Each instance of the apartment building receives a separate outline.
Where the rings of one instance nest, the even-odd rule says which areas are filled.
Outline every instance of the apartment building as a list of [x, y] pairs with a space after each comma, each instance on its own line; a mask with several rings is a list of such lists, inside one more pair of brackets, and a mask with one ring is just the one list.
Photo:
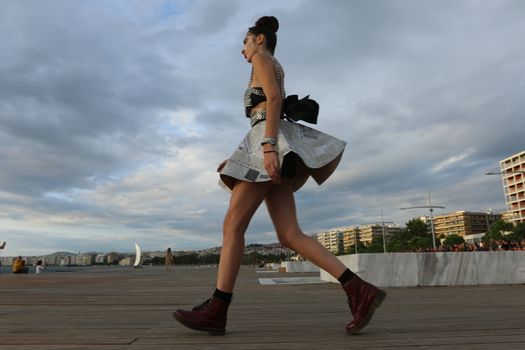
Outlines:
[[[368, 225], [364, 225], [359, 227], [360, 232], [359, 239], [364, 245], [368, 245], [372, 243], [373, 238], [377, 236], [382, 237], [383, 235], [383, 226], [378, 224], [372, 224]], [[384, 225], [384, 229], [385, 237], [389, 237], [394, 235], [394, 234], [399, 232], [404, 229], [396, 225]]]
[[[343, 248], [345, 252], [348, 252], [354, 249], [356, 242], [356, 227], [351, 226], [353, 227], [348, 227], [344, 229], [343, 234]], [[357, 241], [361, 240], [360, 239], [360, 232], [359, 230], [357, 237]]]
[[525, 222], [525, 150], [500, 161], [500, 168], [507, 209], [507, 215], [504, 215], [508, 221], [515, 224], [516, 223]]
[[338, 229], [334, 229], [324, 232], [320, 232], [315, 235], [317, 240], [330, 251], [335, 254], [342, 254], [344, 251], [344, 246], [343, 242], [345, 230], [345, 228]]
[[490, 212], [486, 213], [480, 212], [457, 211], [457, 212], [448, 214], [440, 215], [434, 217], [434, 224], [435, 234], [437, 238], [445, 237], [453, 234], [463, 236], [475, 234], [486, 233], [491, 225], [502, 218], [502, 215]]
[[[374, 237], [378, 236], [382, 237], [383, 233], [383, 226], [376, 224], [369, 224], [371, 225], [351, 226], [334, 229], [316, 234], [316, 239], [329, 250], [335, 254], [341, 254], [345, 252], [354, 251], [356, 242], [361, 242], [365, 245], [371, 244]], [[384, 229], [386, 238], [403, 229], [396, 225], [385, 225]], [[356, 238], [356, 228], [358, 233]]]

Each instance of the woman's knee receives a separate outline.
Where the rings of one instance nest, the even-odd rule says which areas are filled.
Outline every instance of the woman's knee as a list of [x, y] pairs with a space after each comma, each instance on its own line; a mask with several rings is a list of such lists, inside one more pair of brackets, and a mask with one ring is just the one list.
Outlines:
[[232, 236], [244, 236], [244, 232], [246, 228], [246, 224], [244, 223], [242, 219], [235, 215], [230, 213], [227, 213], [224, 219], [223, 224], [223, 234], [224, 238]]
[[286, 230], [278, 231], [278, 237], [280, 244], [288, 248], [292, 248], [293, 249], [296, 245], [297, 241], [301, 238], [301, 235], [305, 235], [297, 228], [292, 228]]

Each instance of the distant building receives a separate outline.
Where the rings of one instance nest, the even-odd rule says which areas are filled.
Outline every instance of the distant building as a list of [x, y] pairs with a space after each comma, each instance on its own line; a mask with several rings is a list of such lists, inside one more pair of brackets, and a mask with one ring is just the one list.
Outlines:
[[[382, 237], [383, 233], [383, 229], [382, 225], [374, 224], [370, 224], [368, 225], [343, 227], [316, 234], [316, 237], [319, 242], [329, 250], [335, 254], [341, 254], [345, 252], [353, 252], [356, 244], [356, 240], [366, 245], [370, 245], [374, 237], [378, 236]], [[396, 225], [385, 225], [384, 229], [386, 237], [391, 236], [403, 229]], [[356, 238], [356, 229], [358, 233]]]
[[107, 254], [97, 254], [95, 259], [95, 263], [100, 264], [106, 264], [107, 262]]
[[317, 233], [316, 238], [319, 242], [334, 254], [341, 254], [344, 252], [343, 239], [343, 231], [340, 229], [336, 229], [328, 231]]
[[77, 265], [86, 266], [92, 265], [95, 263], [96, 255], [94, 254], [83, 254], [78, 256], [80, 256], [80, 259], [77, 258], [77, 261], [80, 260], [80, 264]]
[[351, 249], [355, 249], [356, 240], [359, 241], [360, 239], [360, 231], [358, 237], [356, 237], [356, 228], [358, 227], [352, 226], [348, 227], [345, 227], [340, 230], [343, 232], [343, 248], [344, 252], [349, 252]]
[[[360, 236], [359, 238], [361, 242], [365, 245], [370, 245], [374, 237], [383, 237], [383, 226], [378, 224], [371, 224], [369, 225], [364, 225], [359, 227], [360, 232]], [[404, 229], [397, 225], [393, 225], [389, 224], [390, 225], [384, 225], [384, 229], [385, 237], [390, 237]]]
[[503, 185], [507, 210], [505, 217], [508, 222], [515, 223], [525, 222], [525, 151], [511, 156], [500, 161], [500, 169]]
[[122, 266], [128, 266], [128, 267], [133, 265], [135, 259], [133, 258], [135, 257], [128, 257], [119, 261], [119, 265]]
[[107, 254], [107, 256], [106, 260], [107, 264], [118, 264], [119, 260], [119, 258], [118, 254], [114, 252], [111, 252]]
[[491, 213], [460, 211], [448, 214], [440, 215], [434, 217], [434, 224], [435, 234], [437, 238], [446, 237], [453, 234], [461, 236], [467, 236], [479, 234], [487, 232], [489, 227], [498, 220], [501, 220], [501, 214]]
[[59, 258], [59, 262], [58, 265], [63, 266], [70, 266], [74, 264], [74, 256], [69, 256], [70, 255], [66, 256], [62, 256]]

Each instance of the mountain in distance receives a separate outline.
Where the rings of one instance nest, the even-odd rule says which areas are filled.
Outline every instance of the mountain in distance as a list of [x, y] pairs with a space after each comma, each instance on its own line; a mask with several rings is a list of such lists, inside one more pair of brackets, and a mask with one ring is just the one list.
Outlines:
[[65, 251], [59, 251], [51, 254], [45, 255], [48, 256], [75, 256], [78, 254]]

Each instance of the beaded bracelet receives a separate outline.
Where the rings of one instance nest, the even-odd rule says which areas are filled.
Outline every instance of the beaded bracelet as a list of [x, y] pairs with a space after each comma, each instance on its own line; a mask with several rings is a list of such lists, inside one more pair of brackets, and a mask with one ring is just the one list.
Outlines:
[[264, 137], [261, 143], [261, 145], [268, 144], [266, 143], [273, 145], [274, 147], [277, 143], [277, 140], [271, 137]]

